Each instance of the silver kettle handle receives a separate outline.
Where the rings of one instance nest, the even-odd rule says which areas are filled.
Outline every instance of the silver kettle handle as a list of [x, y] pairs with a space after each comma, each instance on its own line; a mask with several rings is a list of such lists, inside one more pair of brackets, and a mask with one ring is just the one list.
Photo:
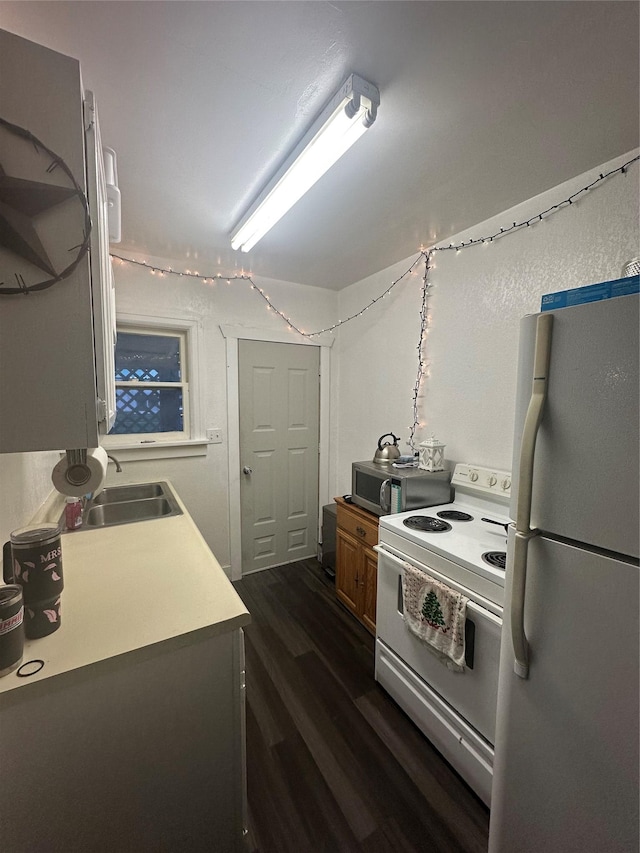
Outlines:
[[[397, 447], [398, 442], [399, 438], [392, 433], [388, 433], [381, 436], [378, 441], [378, 449], [382, 451], [383, 447], [390, 446]], [[386, 442], [383, 446], [382, 442], [386, 437], [391, 437], [393, 440], [393, 444]]]
[[[385, 513], [389, 514], [391, 510], [390, 489], [390, 478], [388, 478], [383, 481], [381, 485], [380, 490], [379, 502], [380, 506]], [[389, 496], [387, 499], [387, 493], [388, 492]]]

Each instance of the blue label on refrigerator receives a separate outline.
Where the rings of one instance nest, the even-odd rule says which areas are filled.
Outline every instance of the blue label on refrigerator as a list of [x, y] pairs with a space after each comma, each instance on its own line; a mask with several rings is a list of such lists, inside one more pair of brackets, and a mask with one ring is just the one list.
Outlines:
[[640, 292], [640, 274], [619, 279], [550, 294], [543, 295], [541, 305], [541, 311], [547, 311], [627, 295], [635, 294]]

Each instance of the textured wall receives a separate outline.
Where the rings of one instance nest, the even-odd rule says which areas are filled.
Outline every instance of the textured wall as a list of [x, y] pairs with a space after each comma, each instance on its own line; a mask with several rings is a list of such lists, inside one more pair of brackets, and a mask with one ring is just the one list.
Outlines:
[[0, 454], [0, 542], [7, 541], [10, 531], [27, 523], [52, 489], [51, 472], [60, 457], [58, 453], [40, 452], [38, 453], [24, 453]]
[[[202, 360], [200, 374], [201, 403], [204, 428], [217, 427], [223, 429], [224, 443], [208, 446], [206, 456], [129, 462], [122, 462], [123, 471], [119, 475], [109, 465], [108, 484], [168, 478], [172, 481], [221, 565], [228, 566], [230, 561], [229, 528], [229, 481], [228, 460], [226, 362], [225, 340], [219, 327], [226, 324], [251, 327], [280, 332], [288, 330], [284, 321], [267, 308], [261, 297], [245, 281], [232, 281], [228, 286], [223, 279], [213, 285], [174, 276], [159, 277], [138, 266], [115, 262], [117, 312], [197, 321], [200, 326]], [[255, 278], [256, 284], [264, 289], [276, 306], [289, 313], [299, 327], [307, 330], [329, 324], [334, 319], [337, 296], [334, 292], [290, 283]], [[175, 259], [145, 258], [149, 262], [165, 268], [186, 269], [190, 264]], [[291, 331], [291, 342], [296, 343], [300, 338]]]
[[[627, 176], [616, 176], [567, 209], [538, 224], [486, 246], [437, 254], [432, 275], [431, 324], [427, 344], [429, 371], [420, 399], [421, 418], [427, 425], [418, 435], [419, 441], [433, 431], [447, 446], [447, 459], [507, 468], [511, 465], [511, 426], [514, 404], [518, 321], [523, 314], [539, 310], [541, 294], [618, 276], [624, 261], [638, 254], [638, 165], [634, 165]], [[374, 308], [338, 330], [332, 354], [330, 489], [334, 495], [350, 491], [350, 461], [372, 457], [378, 436], [391, 430], [406, 440], [412, 420], [412, 393], [416, 375], [423, 265]], [[280, 330], [283, 322], [271, 313], [246, 283], [207, 285], [172, 277], [160, 278], [132, 265], [116, 266], [118, 310], [130, 313], [199, 320], [202, 329], [204, 363], [201, 380], [205, 426], [227, 427], [225, 347], [219, 324], [236, 324]], [[223, 444], [209, 446], [206, 457], [126, 463], [122, 475], [109, 473], [110, 483], [166, 477], [173, 481], [222, 565], [229, 563], [227, 432]], [[348, 288], [339, 293], [289, 283], [258, 280], [276, 304], [303, 328], [320, 328], [357, 311], [382, 292], [412, 264], [414, 256]], [[50, 490], [50, 472], [57, 459], [55, 454], [0, 454], [0, 533], [5, 539], [10, 529], [26, 521]], [[622, 157], [454, 237], [453, 242], [483, 236], [543, 210], [629, 158]], [[179, 268], [179, 261], [164, 260], [161, 265]]]
[[[426, 426], [417, 434], [420, 441], [432, 434], [447, 444], [446, 458], [506, 469], [511, 467], [512, 436], [519, 320], [524, 314], [538, 311], [542, 294], [618, 277], [623, 263], [638, 254], [638, 163], [625, 175], [614, 176], [550, 218], [488, 244], [453, 252], [437, 252], [431, 277], [430, 326], [427, 340], [428, 374], [420, 394], [420, 416]], [[340, 330], [337, 351], [339, 366], [338, 417], [332, 426], [338, 442], [336, 493], [350, 492], [350, 462], [372, 456], [378, 436], [392, 430], [406, 441], [412, 420], [412, 394], [418, 366], [416, 349], [420, 334], [421, 266], [380, 304]], [[526, 219], [563, 200], [602, 173], [620, 165], [637, 152], [632, 153], [555, 188], [446, 241], [446, 245], [488, 235]], [[341, 291], [339, 314], [346, 317], [382, 292], [413, 262], [411, 258]]]

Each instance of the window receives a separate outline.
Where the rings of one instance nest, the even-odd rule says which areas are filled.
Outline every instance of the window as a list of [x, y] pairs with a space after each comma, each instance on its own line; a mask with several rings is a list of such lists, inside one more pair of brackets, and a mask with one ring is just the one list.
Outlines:
[[191, 439], [190, 422], [188, 335], [186, 330], [124, 326], [118, 325], [115, 354], [116, 420], [108, 435], [122, 443], [139, 444], [186, 440]]
[[186, 321], [163, 321], [159, 318], [144, 318], [125, 315], [118, 318], [115, 355], [116, 418], [104, 445], [113, 448], [168, 446], [198, 441], [198, 409], [194, 369], [197, 362], [197, 324]]

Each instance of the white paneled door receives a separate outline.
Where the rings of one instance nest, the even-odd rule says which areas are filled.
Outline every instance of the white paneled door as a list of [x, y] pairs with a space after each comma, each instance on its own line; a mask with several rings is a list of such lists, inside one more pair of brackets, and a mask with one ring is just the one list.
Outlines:
[[242, 340], [239, 344], [239, 394], [242, 566], [243, 574], [317, 555], [319, 416], [319, 348], [314, 346]]

